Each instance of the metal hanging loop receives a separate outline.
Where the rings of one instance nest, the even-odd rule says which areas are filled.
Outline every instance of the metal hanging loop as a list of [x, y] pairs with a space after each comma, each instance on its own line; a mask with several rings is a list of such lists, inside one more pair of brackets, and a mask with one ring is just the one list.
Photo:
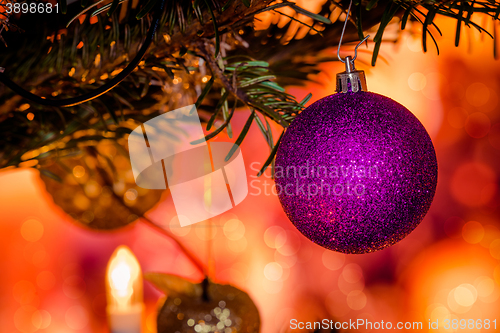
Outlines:
[[[337, 50], [337, 56], [339, 60], [343, 63], [346, 63], [346, 61], [340, 57], [340, 49], [342, 45], [342, 41], [344, 36], [346, 27], [350, 14], [351, 8], [353, 1], [351, 0], [348, 9], [344, 23], [340, 38], [339, 43]], [[354, 61], [357, 57], [357, 50], [361, 44], [365, 42], [370, 36], [371, 35], [367, 35], [364, 39], [357, 44], [354, 50], [355, 54], [351, 61]]]

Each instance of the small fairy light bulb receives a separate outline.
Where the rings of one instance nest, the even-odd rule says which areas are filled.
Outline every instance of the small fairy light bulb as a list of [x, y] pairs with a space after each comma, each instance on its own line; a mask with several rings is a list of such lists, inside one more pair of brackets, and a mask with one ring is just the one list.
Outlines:
[[124, 246], [119, 246], [112, 255], [108, 263], [106, 275], [107, 303], [107, 311], [109, 324], [111, 333], [137, 333], [141, 332], [142, 320], [144, 310], [142, 273], [139, 263], [134, 255], [128, 247]]

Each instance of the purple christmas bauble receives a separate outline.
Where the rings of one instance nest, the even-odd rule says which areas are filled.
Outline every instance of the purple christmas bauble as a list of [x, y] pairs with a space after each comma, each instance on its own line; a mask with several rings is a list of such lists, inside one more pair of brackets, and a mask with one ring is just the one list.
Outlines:
[[432, 202], [437, 183], [437, 160], [432, 142], [424, 127], [414, 115], [403, 106], [387, 97], [369, 92], [350, 92], [331, 95], [312, 104], [299, 114], [285, 132], [277, 152], [275, 174], [276, 190], [285, 212], [297, 229], [313, 242], [329, 249], [345, 253], [367, 253], [383, 249], [396, 243], [413, 231], [423, 219]]

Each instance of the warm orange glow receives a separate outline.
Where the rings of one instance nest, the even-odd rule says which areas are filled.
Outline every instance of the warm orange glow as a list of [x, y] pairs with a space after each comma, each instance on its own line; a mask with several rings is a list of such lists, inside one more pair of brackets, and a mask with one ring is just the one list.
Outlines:
[[108, 306], [121, 311], [126, 310], [137, 304], [142, 303], [142, 273], [139, 263], [134, 255], [128, 247], [124, 246], [120, 246], [115, 251], [111, 257], [108, 264], [106, 277], [107, 287], [107, 296]]
[[[420, 119], [430, 133], [436, 149], [440, 171], [436, 197], [426, 218], [407, 238], [389, 249], [364, 255], [348, 255], [327, 250], [309, 241], [290, 223], [276, 196], [264, 194], [273, 183], [269, 167], [263, 176], [254, 178], [270, 152], [257, 147], [267, 143], [258, 127], [253, 124], [241, 146], [249, 179], [249, 195], [241, 204], [210, 221], [189, 226], [185, 217], [177, 215], [170, 194], [166, 193], [161, 203], [146, 213], [156, 223], [170, 231], [206, 265], [209, 259], [217, 264], [210, 266], [211, 278], [220, 283], [228, 283], [248, 292], [258, 306], [262, 322], [261, 332], [289, 332], [291, 318], [309, 322], [325, 318], [340, 322], [361, 319], [396, 323], [400, 321], [424, 322], [423, 330], [397, 330], [403, 332], [461, 333], [481, 331], [470, 329], [444, 330], [441, 325], [444, 319], [470, 320], [499, 319], [500, 299], [500, 167], [500, 67], [492, 54], [492, 39], [463, 26], [459, 48], [454, 47], [456, 21], [437, 16], [435, 20], [445, 36], [439, 37], [440, 55], [430, 45], [427, 54], [422, 51], [420, 22], [408, 27], [396, 43], [382, 43], [380, 57], [375, 68], [370, 66], [372, 41], [358, 49], [358, 68], [366, 71], [369, 90], [392, 98], [405, 106]], [[142, 277], [133, 280], [132, 269], [122, 276], [115, 271], [117, 281], [112, 283], [112, 274], [103, 277], [112, 250], [121, 244], [128, 244], [140, 260], [142, 269], [177, 274], [194, 281], [201, 281], [204, 277], [171, 241], [139, 221], [135, 226], [104, 233], [75, 225], [74, 219], [57, 206], [35, 168], [13, 168], [0, 172], [0, 269], [3, 273], [0, 294], [4, 295], [0, 312], [1, 332], [109, 333], [108, 325], [117, 331], [123, 326], [147, 333], [154, 333], [159, 292], [145, 292], [142, 305]], [[62, 174], [64, 183], [81, 185], [82, 191], [74, 194], [69, 203], [83, 212], [91, 209], [93, 197], [99, 196], [103, 207], [113, 205], [113, 193], [135, 204], [144, 194], [140, 188], [130, 191], [119, 183], [111, 188], [95, 181], [93, 171], [98, 163], [82, 157], [81, 163]], [[288, 87], [287, 91], [300, 100], [311, 92], [313, 102], [334, 92], [336, 73], [345, 69], [338, 61], [319, 65], [323, 71], [304, 87]], [[32, 164], [48, 149], [64, 149], [62, 140], [22, 154], [21, 160]], [[248, 118], [248, 111], [236, 111], [231, 121], [235, 134], [240, 133]], [[116, 145], [106, 145], [110, 149], [102, 152], [117, 165], [127, 165], [127, 158], [117, 154]], [[111, 294], [121, 282], [132, 295], [120, 298], [125, 309], [119, 309], [117, 298]], [[66, 73], [77, 80], [91, 81], [92, 74], [68, 68]], [[32, 107], [16, 114], [27, 118], [29, 112], [35, 113], [34, 120], [43, 115]], [[280, 126], [270, 122], [275, 142], [282, 131]], [[428, 320], [439, 320], [440, 330], [428, 330]], [[346, 44], [342, 54], [351, 56], [355, 43]], [[223, 131], [214, 140], [235, 142]], [[124, 69], [119, 66], [101, 81], [112, 78]], [[40, 170], [49, 168], [47, 159], [40, 159]], [[111, 131], [103, 136], [112, 140], [119, 139]], [[336, 57], [334, 44], [325, 55]], [[76, 132], [74, 138], [98, 133]], [[313, 6], [314, 0], [293, 2]], [[211, 79], [207, 74], [200, 83], [202, 87]], [[138, 126], [137, 122], [128, 120], [127, 127]], [[279, 17], [268, 10], [269, 20]], [[119, 45], [113, 41], [107, 45], [115, 49]], [[338, 10], [330, 17], [333, 21], [340, 14]], [[482, 328], [482, 333], [496, 330]], [[481, 17], [471, 19], [480, 24]], [[263, 191], [259, 196], [254, 186]], [[116, 251], [113, 259], [119, 263]], [[176, 95], [175, 89], [166, 94]]]

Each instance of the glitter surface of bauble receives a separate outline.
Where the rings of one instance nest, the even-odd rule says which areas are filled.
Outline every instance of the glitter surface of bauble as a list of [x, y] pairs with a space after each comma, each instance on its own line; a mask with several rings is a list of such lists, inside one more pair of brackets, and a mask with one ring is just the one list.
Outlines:
[[435, 151], [431, 139], [420, 121], [405, 107], [389, 98], [375, 93], [364, 92], [334, 94], [317, 101], [300, 113], [285, 132], [277, 152], [275, 171], [276, 190], [285, 212], [297, 229], [313, 242], [328, 249], [345, 253], [368, 253], [383, 249], [400, 241], [416, 228], [429, 210], [436, 190], [438, 169]]

